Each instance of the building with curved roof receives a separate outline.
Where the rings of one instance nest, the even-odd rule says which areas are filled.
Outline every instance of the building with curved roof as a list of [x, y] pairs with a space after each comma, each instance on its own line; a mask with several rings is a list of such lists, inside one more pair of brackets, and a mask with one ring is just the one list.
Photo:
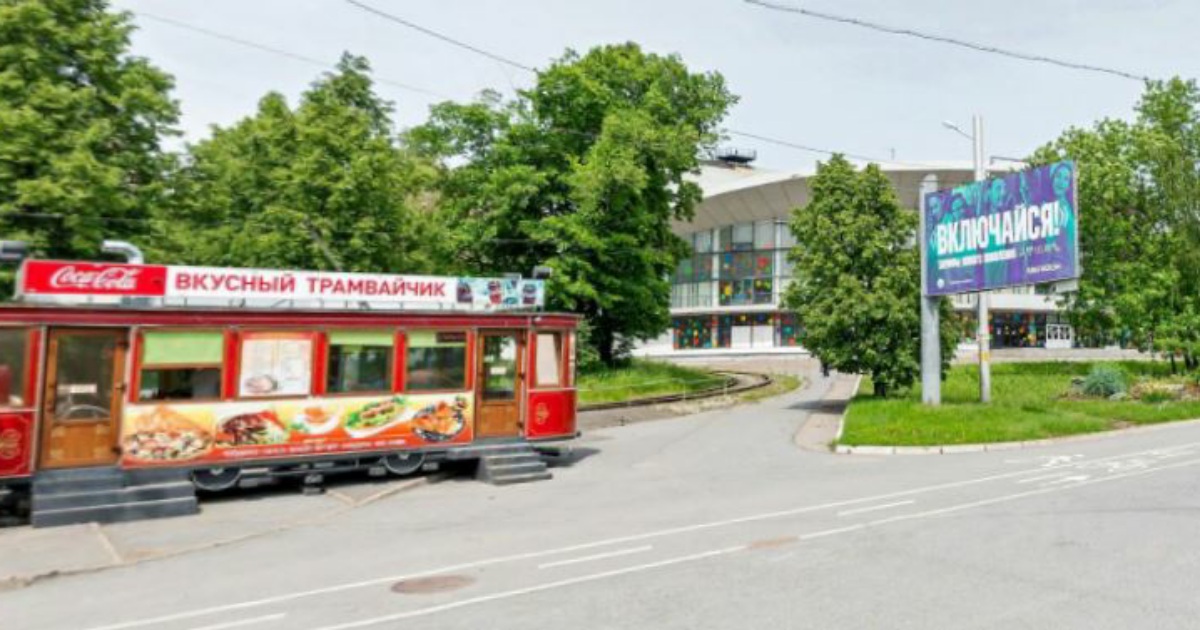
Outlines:
[[[809, 203], [809, 182], [815, 172], [773, 171], [751, 167], [751, 159], [739, 153], [736, 159], [706, 160], [697, 179], [705, 194], [691, 221], [675, 221], [673, 231], [691, 245], [693, 255], [680, 263], [672, 279], [671, 326], [665, 335], [639, 348], [640, 354], [661, 355], [802, 352], [804, 324], [782, 306], [783, 291], [793, 275], [787, 253], [796, 243], [788, 225], [791, 210]], [[1070, 345], [1072, 332], [1059, 315], [1052, 287], [1019, 287], [990, 294], [992, 347], [1057, 346]], [[930, 192], [972, 181], [973, 165], [963, 162], [880, 163], [904, 207], [917, 208], [924, 184]], [[965, 331], [974, 332], [974, 295], [955, 296], [954, 307], [962, 314]]]

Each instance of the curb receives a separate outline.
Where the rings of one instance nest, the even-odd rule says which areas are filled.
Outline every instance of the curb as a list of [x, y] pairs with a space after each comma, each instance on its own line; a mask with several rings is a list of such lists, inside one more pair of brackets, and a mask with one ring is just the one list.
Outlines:
[[833, 451], [838, 454], [854, 455], [944, 455], [1018, 450], [1082, 442], [1097, 441], [1126, 436], [1130, 434], [1145, 433], [1177, 428], [1200, 425], [1200, 419], [1172, 421], [1155, 424], [1108, 430], [1099, 432], [1025, 441], [925, 446], [839, 445]]

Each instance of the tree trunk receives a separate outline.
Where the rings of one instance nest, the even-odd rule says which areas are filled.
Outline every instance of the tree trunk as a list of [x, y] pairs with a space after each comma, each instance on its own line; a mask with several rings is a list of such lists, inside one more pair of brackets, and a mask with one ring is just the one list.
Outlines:
[[1170, 360], [1171, 372], [1172, 375], [1176, 375], [1177, 371], [1175, 353], [1172, 351], [1169, 356], [1170, 356]]
[[873, 390], [874, 396], [881, 398], [886, 397], [887, 393], [887, 388], [885, 383], [878, 381], [873, 381]]
[[593, 329], [593, 339], [601, 361], [606, 367], [614, 367], [615, 363], [614, 349], [615, 343], [615, 338], [611, 330], [600, 328]]

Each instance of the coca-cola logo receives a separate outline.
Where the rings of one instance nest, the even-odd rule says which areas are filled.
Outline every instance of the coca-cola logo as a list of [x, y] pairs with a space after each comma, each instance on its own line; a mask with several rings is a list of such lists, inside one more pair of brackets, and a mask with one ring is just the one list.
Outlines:
[[21, 454], [21, 433], [14, 429], [8, 429], [0, 434], [0, 459], [10, 460], [15, 459]]
[[78, 269], [74, 266], [67, 266], [59, 269], [50, 276], [49, 283], [52, 288], [61, 289], [116, 291], [131, 291], [137, 289], [137, 280], [140, 270], [133, 268], [109, 267], [96, 270], [84, 270]]

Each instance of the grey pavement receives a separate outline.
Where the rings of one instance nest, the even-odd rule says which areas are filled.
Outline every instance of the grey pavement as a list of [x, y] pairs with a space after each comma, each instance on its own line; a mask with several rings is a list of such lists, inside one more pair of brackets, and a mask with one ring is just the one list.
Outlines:
[[[50, 579], [0, 594], [0, 625], [6, 630], [160, 628], [164, 630], [414, 628], [744, 628], [1191, 628], [1200, 616], [1200, 548], [1195, 539], [1200, 508], [1200, 427], [1194, 424], [1100, 440], [1016, 451], [923, 457], [836, 455], [797, 448], [795, 435], [838, 381], [809, 371], [810, 385], [792, 394], [754, 404], [591, 432], [583, 439], [575, 463], [557, 468], [552, 482], [497, 488], [462, 479], [418, 487], [334, 515], [228, 545], [92, 573]], [[265, 512], [303, 498], [266, 496], [252, 506]], [[157, 523], [165, 537], [201, 521], [182, 519]]]

